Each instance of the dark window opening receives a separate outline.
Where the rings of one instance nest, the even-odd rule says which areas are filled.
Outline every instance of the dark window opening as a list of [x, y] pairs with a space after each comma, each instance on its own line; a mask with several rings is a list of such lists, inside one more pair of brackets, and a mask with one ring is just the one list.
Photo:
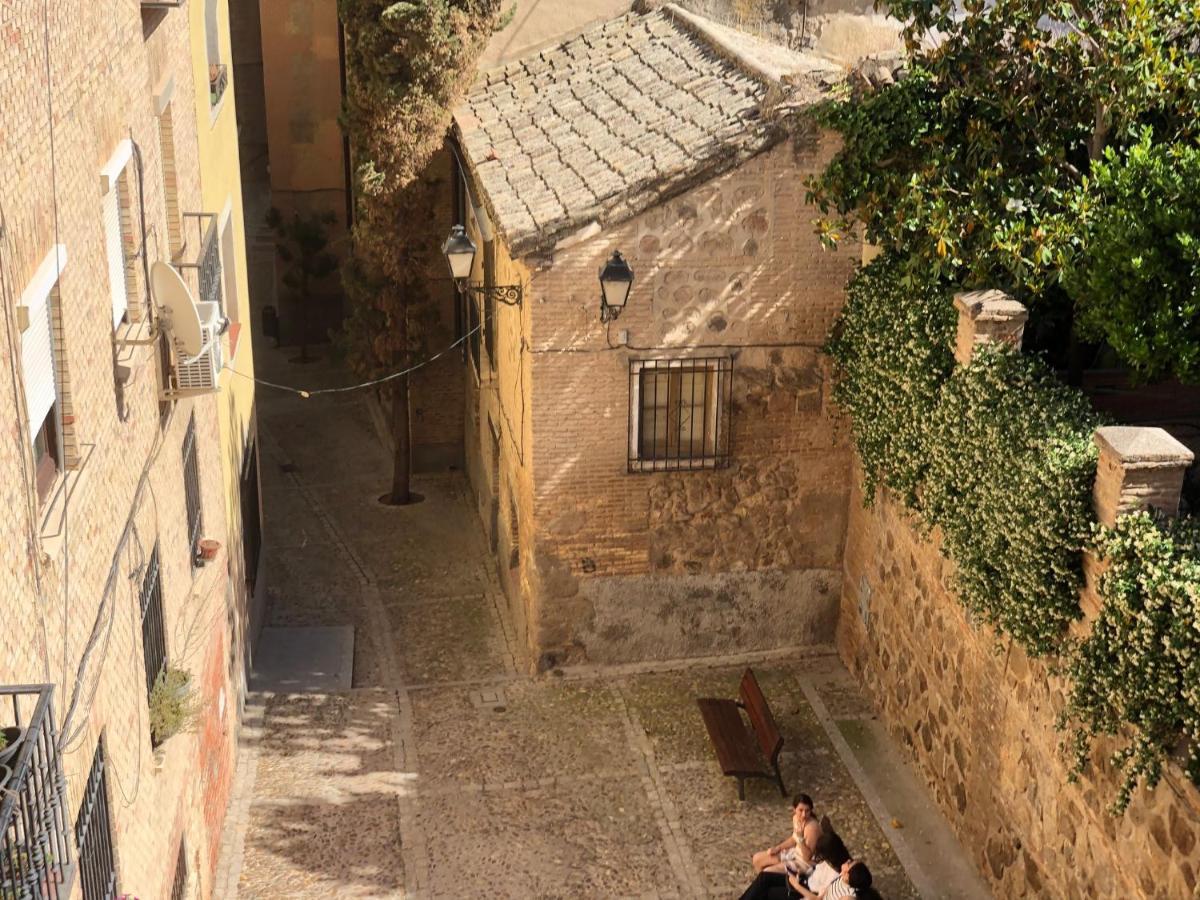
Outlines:
[[731, 410], [732, 360], [724, 357], [702, 359], [633, 361], [630, 371], [630, 471], [645, 471], [716, 468], [727, 466], [730, 456], [729, 421]]
[[486, 302], [485, 306], [486, 320], [484, 324], [486, 346], [489, 362], [489, 369], [494, 375], [496, 368], [496, 310], [497, 306], [493, 289], [496, 284], [496, 257], [494, 241], [487, 241], [484, 246], [484, 281]]
[[49, 494], [61, 469], [61, 456], [57, 422], [58, 411], [57, 403], [52, 406], [33, 441], [37, 492], [39, 503], [43, 503]]
[[166, 668], [167, 661], [163, 610], [159, 547], [156, 542], [152, 552], [143, 577], [140, 594], [140, 608], [147, 694], [148, 698], [156, 683]]
[[106, 761], [102, 743], [98, 743], [84, 790], [83, 799], [75, 825], [75, 835], [78, 848], [79, 870], [83, 900], [113, 900], [116, 896], [116, 877], [105, 765]]
[[185, 845], [181, 838], [177, 856], [175, 872], [171, 893], [171, 900], [185, 900], [188, 875]]
[[258, 459], [256, 442], [251, 440], [247, 446], [242, 471], [240, 490], [243, 534], [242, 533], [245, 573], [245, 579], [252, 594], [254, 590], [262, 541], [260, 496], [259, 490]]
[[470, 337], [468, 341], [470, 354], [477, 378], [481, 372], [480, 351], [480, 319], [477, 298], [468, 292], [465, 296], [468, 314], [468, 328], [470, 332]]
[[184, 477], [187, 530], [191, 562], [194, 567], [199, 561], [199, 544], [201, 539], [202, 521], [202, 512], [200, 498], [200, 488], [196, 441], [195, 415], [191, 414], [182, 447], [182, 461]]

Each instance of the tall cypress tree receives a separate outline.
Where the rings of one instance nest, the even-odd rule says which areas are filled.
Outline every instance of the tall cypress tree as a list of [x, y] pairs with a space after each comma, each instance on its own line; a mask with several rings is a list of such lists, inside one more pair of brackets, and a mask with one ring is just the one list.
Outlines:
[[[424, 176], [432, 159], [442, 146], [451, 118], [451, 109], [470, 86], [479, 56], [500, 20], [501, 0], [339, 0], [339, 13], [344, 26], [347, 81], [343, 125], [349, 135], [354, 174], [356, 220], [353, 229], [353, 255], [343, 277], [351, 308], [345, 327], [351, 365], [360, 374], [369, 378], [408, 367], [422, 350], [424, 335], [434, 314], [426, 277], [438, 248], [438, 237], [428, 229], [437, 188]], [[399, 505], [410, 502], [411, 450], [409, 379], [405, 375], [387, 382], [394, 439], [393, 481], [387, 502]]]

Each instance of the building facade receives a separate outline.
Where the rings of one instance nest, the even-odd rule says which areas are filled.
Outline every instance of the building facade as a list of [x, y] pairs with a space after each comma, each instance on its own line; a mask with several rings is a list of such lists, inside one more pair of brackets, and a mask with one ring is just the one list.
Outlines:
[[[208, 53], [228, 47], [226, 2], [52, 3], [19, 0], [0, 6], [6, 45], [0, 68], [6, 91], [0, 119], [0, 283], [3, 287], [5, 386], [1, 391], [0, 487], [5, 504], [0, 570], [0, 718], [7, 742], [0, 752], [0, 895], [62, 897], [208, 897], [234, 766], [254, 567], [244, 534], [257, 534], [257, 507], [243, 493], [253, 421], [253, 383], [224, 369], [251, 372], [234, 111], [227, 73]], [[182, 339], [184, 316], [168, 316], [150, 281], [163, 265], [179, 275], [197, 312], [203, 342], [195, 348]]]
[[[858, 252], [822, 253], [804, 197], [804, 176], [820, 171], [834, 149], [831, 140], [806, 123], [803, 113], [841, 73], [829, 65], [668, 6], [646, 14], [630, 14], [485, 75], [455, 114], [464, 175], [462, 216], [478, 251], [473, 289], [466, 292], [467, 466], [503, 581], [530, 648], [542, 669], [566, 662], [613, 662], [766, 649], [831, 640], [836, 618], [850, 471], [846, 434], [829, 407], [828, 373], [820, 352]], [[619, 250], [636, 274], [627, 304], [617, 321], [601, 322], [597, 272]], [[520, 285], [519, 307], [487, 288]]]

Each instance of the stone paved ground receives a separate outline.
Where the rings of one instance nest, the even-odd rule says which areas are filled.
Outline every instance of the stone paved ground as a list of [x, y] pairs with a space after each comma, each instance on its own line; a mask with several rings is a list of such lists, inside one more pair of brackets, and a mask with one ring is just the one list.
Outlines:
[[[920, 896], [898, 857], [908, 855], [901, 832], [892, 830], [856, 784], [826, 709], [843, 722], [869, 718], [869, 709], [828, 651], [529, 676], [519, 661], [500, 588], [489, 567], [484, 539], [458, 475], [419, 478], [424, 504], [397, 510], [376, 503], [389, 471], [361, 399], [352, 394], [304, 399], [262, 389], [259, 395], [266, 557], [272, 601], [270, 625], [354, 625], [356, 633], [353, 691], [332, 695], [253, 695], [250, 702], [236, 790], [215, 890], [222, 898], [415, 897], [735, 897], [749, 880], [748, 854], [787, 834], [788, 806], [769, 782], [749, 782], [745, 804], [737, 800], [735, 783], [718, 772], [693, 700], [697, 695], [735, 696], [742, 667], [751, 660], [785, 734], [784, 773], [789, 790], [807, 790], [836, 822], [851, 848], [869, 861], [885, 898]], [[279, 353], [263, 349], [258, 353], [262, 375], [311, 385], [337, 383], [342, 376], [330, 366], [287, 367]]]

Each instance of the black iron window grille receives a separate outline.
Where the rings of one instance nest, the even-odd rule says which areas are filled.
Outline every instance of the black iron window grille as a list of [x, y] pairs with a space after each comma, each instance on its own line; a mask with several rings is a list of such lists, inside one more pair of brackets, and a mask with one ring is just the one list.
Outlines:
[[[180, 254], [181, 260], [185, 257], [191, 257], [189, 261], [181, 261], [173, 263], [197, 301], [217, 303], [223, 316], [225, 311], [222, 287], [222, 272], [215, 213], [183, 213], [185, 246]], [[188, 226], [188, 222], [194, 223], [194, 232]], [[195, 248], [194, 257], [190, 248]]]
[[727, 357], [685, 359], [639, 360], [630, 363], [629, 472], [641, 472], [721, 468], [728, 465], [731, 453], [730, 424], [732, 405], [732, 359]]
[[193, 411], [190, 417], [182, 447], [182, 461], [184, 480], [187, 523], [190, 556], [193, 567], [198, 564], [202, 525], [202, 513], [200, 495], [200, 486], [197, 454], [195, 416]]
[[83, 900], [113, 900], [116, 896], [116, 876], [105, 766], [106, 761], [102, 742], [98, 742], [84, 792], [83, 799], [75, 825], [75, 833], [79, 859], [79, 869]]
[[252, 440], [247, 445], [243, 466], [240, 486], [245, 574], [245, 578], [251, 593], [253, 593], [262, 543], [261, 514], [258, 467], [258, 456], [256, 442]]
[[177, 856], [175, 873], [171, 893], [171, 900], [185, 900], [188, 876], [185, 844], [181, 838]]
[[71, 865], [65, 804], [65, 782], [58, 750], [53, 708], [53, 685], [24, 685], [0, 688], [0, 727], [19, 729], [19, 735], [0, 755], [0, 899], [11, 900], [34, 898], [41, 900], [65, 900], [71, 893], [73, 874]]
[[159, 547], [156, 542], [144, 574], [140, 594], [140, 607], [147, 693], [148, 698], [158, 679], [165, 669], [167, 660], [166, 653]]

